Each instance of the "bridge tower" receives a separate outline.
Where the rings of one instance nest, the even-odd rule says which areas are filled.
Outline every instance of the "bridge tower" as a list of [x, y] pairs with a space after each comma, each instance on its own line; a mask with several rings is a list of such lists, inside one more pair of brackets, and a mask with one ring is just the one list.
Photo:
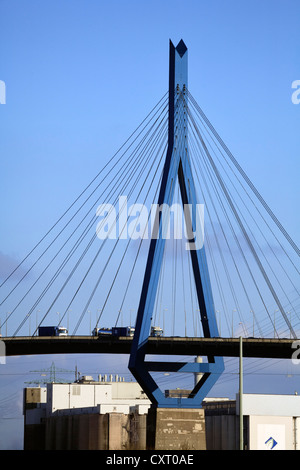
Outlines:
[[[204, 337], [219, 337], [204, 244], [195, 238], [197, 217], [199, 217], [197, 210], [198, 201], [190, 162], [188, 144], [188, 113], [187, 100], [188, 78], [188, 50], [182, 39], [175, 48], [170, 40], [169, 61], [169, 87], [168, 146], [164, 166], [157, 207], [157, 223], [154, 227], [151, 239], [141, 293], [132, 347], [129, 362], [129, 369], [150, 399], [155, 407], [172, 408], [200, 408], [203, 400], [224, 370], [223, 358], [210, 356], [207, 363], [191, 362], [155, 362], [146, 360], [146, 352], [152, 317], [165, 245], [165, 239], [164, 234], [169, 221], [170, 213], [159, 211], [160, 207], [170, 207], [173, 201], [175, 182], [178, 177], [182, 203], [184, 207], [190, 206], [190, 211], [184, 211], [185, 221], [188, 233], [192, 236], [189, 240], [189, 249]], [[171, 372], [187, 372], [195, 374], [201, 374], [201, 378], [195, 385], [189, 396], [185, 398], [166, 397], [150, 374], [154, 371]]]

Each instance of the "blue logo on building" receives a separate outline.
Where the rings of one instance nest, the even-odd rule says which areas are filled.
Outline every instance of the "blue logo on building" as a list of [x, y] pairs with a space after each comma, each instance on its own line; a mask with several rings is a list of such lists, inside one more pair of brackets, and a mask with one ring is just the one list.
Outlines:
[[276, 440], [274, 438], [270, 437], [265, 443], [270, 450], [271, 450], [278, 444]]

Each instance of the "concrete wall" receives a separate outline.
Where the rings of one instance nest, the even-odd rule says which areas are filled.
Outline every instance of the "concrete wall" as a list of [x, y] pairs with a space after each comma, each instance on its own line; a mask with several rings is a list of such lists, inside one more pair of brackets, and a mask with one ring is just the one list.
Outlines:
[[148, 419], [147, 426], [148, 430], [147, 439], [147, 448], [158, 450], [206, 450], [205, 424], [204, 409], [187, 409], [161, 408], [155, 409], [150, 407], [148, 414]]
[[146, 447], [146, 415], [141, 415], [135, 414], [125, 415], [121, 413], [110, 413], [105, 415], [95, 414], [83, 414], [65, 415], [47, 418], [45, 425], [45, 450], [144, 450]]
[[33, 450], [37, 448], [44, 448], [45, 436], [45, 427], [40, 424], [46, 415], [46, 389], [38, 387], [32, 387], [24, 389], [23, 394], [24, 402], [23, 406], [24, 412], [24, 450]]
[[24, 405], [27, 410], [36, 406], [37, 403], [46, 403], [47, 399], [46, 388], [36, 387], [29, 387], [24, 389], [23, 394], [24, 392]]
[[237, 450], [239, 447], [239, 418], [234, 415], [211, 415], [205, 417], [206, 433], [206, 442], [207, 450]]
[[44, 450], [45, 448], [45, 426], [43, 425], [38, 424], [34, 424], [32, 425], [26, 425], [24, 429], [24, 445], [23, 443], [24, 450]]
[[108, 433], [107, 434], [108, 424], [108, 415], [88, 414], [87, 415], [80, 414], [76, 415], [69, 415], [47, 418], [45, 424], [45, 450], [90, 450], [107, 449]]

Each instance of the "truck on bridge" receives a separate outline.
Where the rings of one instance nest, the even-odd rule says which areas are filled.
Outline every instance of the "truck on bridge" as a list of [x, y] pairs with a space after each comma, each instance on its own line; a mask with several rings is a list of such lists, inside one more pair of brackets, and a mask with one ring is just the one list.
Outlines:
[[132, 327], [126, 326], [128, 327], [122, 327], [102, 328], [94, 328], [93, 333], [92, 331], [92, 336], [105, 336], [109, 335], [116, 336], [123, 336], [127, 337], [129, 336], [133, 336], [134, 334], [135, 329]]
[[134, 336], [134, 334], [135, 328], [127, 326], [128, 327], [113, 327], [112, 330], [112, 335], [115, 336], [126, 336], [124, 337], [130, 336]]
[[38, 330], [38, 334], [40, 337], [43, 336], [66, 336], [68, 335], [68, 331], [67, 328], [60, 326], [40, 326]]
[[150, 336], [155, 337], [159, 337], [163, 336], [163, 332], [162, 328], [161, 328], [157, 326], [152, 326], [151, 329]]
[[110, 328], [94, 328], [92, 332], [92, 336], [96, 336], [103, 335], [107, 336], [108, 335], [112, 335], [112, 329]]
[[[128, 337], [134, 336], [135, 328], [127, 326], [126, 327], [122, 327], [102, 328], [94, 328], [92, 332], [92, 336], [107, 336], [107, 335]], [[163, 329], [157, 326], [152, 326], [151, 329], [150, 336], [157, 337], [163, 336]]]

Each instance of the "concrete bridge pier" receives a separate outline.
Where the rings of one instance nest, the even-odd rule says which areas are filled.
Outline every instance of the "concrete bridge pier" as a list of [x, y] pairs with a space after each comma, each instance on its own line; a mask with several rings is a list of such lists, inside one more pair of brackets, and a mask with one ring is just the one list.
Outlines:
[[147, 450], [206, 450], [205, 414], [204, 409], [198, 408], [158, 408], [153, 406], [148, 410], [147, 425]]

